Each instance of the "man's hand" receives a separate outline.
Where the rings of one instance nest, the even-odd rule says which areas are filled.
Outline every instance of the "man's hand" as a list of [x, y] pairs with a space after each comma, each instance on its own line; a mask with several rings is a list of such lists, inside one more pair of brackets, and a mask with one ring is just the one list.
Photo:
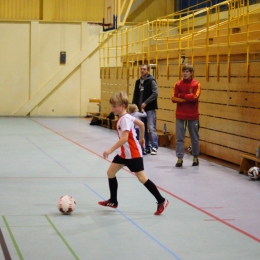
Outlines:
[[145, 105], [147, 104], [143, 103], [142, 102], [141, 109], [143, 109], [147, 106]]

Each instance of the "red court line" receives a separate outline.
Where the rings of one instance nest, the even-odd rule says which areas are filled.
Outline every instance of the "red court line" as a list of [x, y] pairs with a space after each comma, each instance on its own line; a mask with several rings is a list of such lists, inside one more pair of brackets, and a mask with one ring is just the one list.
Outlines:
[[[213, 219], [204, 219], [204, 221], [217, 221], [219, 220]], [[236, 219], [234, 219], [221, 219], [224, 221], [232, 221]]]
[[217, 221], [218, 221], [231, 228], [243, 234], [256, 241], [260, 243], [260, 239], [248, 233], [241, 229], [237, 228], [237, 227], [230, 224], [225, 221], [202, 209], [183, 199], [169, 192], [162, 188], [157, 186], [159, 189], [170, 195], [175, 198], [192, 207], [199, 211], [200, 211], [209, 216]]
[[[52, 132], [53, 132], [58, 135], [69, 141], [86, 150], [109, 162], [111, 163], [111, 161], [107, 159], [106, 159], [102, 156], [93, 151], [78, 143], [70, 139], [63, 135], [58, 132], [57, 132], [52, 129], [51, 129], [48, 127], [32, 119], [30, 119], [34, 122], [38, 124]], [[136, 175], [125, 168], [121, 168], [124, 170], [130, 173], [135, 176], [136, 176]]]
[[[237, 228], [237, 227], [232, 225], [208, 212], [199, 207], [198, 207], [191, 203], [177, 196], [162, 188], [158, 186], [156, 187], [173, 197], [188, 205], [201, 212], [220, 222], [229, 227], [237, 231], [254, 240], [260, 243], [260, 239], [248, 233], [241, 229]], [[106, 159], [93, 151], [87, 148], [59, 133], [36, 121], [32, 119], [30, 119], [34, 122], [53, 132], [71, 142], [94, 154], [103, 159], [109, 162], [112, 162], [107, 159]], [[130, 173], [135, 176], [135, 174], [124, 168], [121, 168], [124, 170]]]
[[[99, 157], [102, 157], [100, 158], [104, 159], [104, 157], [96, 153], [89, 149], [70, 139], [63, 135], [58, 132], [57, 132], [52, 129], [51, 129], [48, 127], [32, 119], [30, 119], [34, 122], [42, 126], [52, 132], [56, 133], [56, 134], [61, 136], [62, 137], [75, 144], [96, 155]], [[106, 160], [110, 162], [109, 160], [105, 159]]]
[[216, 207], [213, 206], [211, 207], [198, 207], [201, 209], [222, 209], [224, 207], [220, 207], [214, 206]]

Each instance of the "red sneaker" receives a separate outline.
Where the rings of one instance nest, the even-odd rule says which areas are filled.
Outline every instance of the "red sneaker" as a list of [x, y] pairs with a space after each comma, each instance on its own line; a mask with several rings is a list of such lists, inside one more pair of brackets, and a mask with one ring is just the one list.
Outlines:
[[107, 201], [99, 201], [98, 204], [102, 206], [105, 206], [113, 208], [117, 208], [118, 207], [118, 203], [115, 203], [109, 200], [105, 200]]
[[163, 214], [163, 212], [168, 205], [169, 205], [169, 202], [166, 198], [165, 201], [159, 204], [158, 203], [157, 210], [154, 214], [155, 215], [160, 215], [162, 212]]

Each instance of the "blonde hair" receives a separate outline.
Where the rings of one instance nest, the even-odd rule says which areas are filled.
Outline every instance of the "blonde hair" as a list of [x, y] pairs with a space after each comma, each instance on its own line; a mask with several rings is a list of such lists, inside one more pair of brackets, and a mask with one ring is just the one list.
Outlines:
[[111, 105], [125, 105], [126, 110], [127, 108], [129, 103], [127, 94], [125, 92], [121, 91], [117, 93], [116, 93], [111, 97], [109, 101]]
[[130, 104], [128, 109], [130, 113], [134, 113], [136, 111], [137, 107], [137, 105], [135, 104]]

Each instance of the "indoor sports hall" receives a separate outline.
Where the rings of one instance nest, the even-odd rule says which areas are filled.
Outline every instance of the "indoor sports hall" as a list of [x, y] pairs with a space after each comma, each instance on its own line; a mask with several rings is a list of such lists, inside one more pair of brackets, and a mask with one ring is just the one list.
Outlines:
[[[96, 202], [109, 198], [106, 171], [115, 153], [110, 155], [107, 161], [102, 158], [103, 151], [114, 143], [117, 138], [116, 132], [107, 128], [89, 125], [90, 120], [82, 118], [0, 118], [1, 139], [1, 166], [0, 171], [1, 185], [1, 203], [0, 236], [2, 249], [0, 259], [117, 259], [228, 259], [232, 260], [243, 259], [258, 260], [260, 252], [259, 202], [257, 198], [260, 182], [251, 180], [248, 176], [239, 174], [237, 170], [201, 158], [199, 167], [192, 167], [192, 155], [185, 154], [184, 167], [180, 169], [175, 167], [175, 151], [166, 147], [160, 147], [156, 156], [148, 155], [144, 157], [145, 170], [149, 178], [155, 182], [163, 196], [169, 200], [170, 204], [161, 215], [155, 217], [156, 202], [134, 175], [126, 169], [121, 170], [117, 176], [119, 184], [119, 207], [115, 209], [102, 207]], [[77, 202], [75, 210], [71, 215], [62, 215], [57, 208], [57, 201], [61, 195], [72, 195]], [[3, 257], [8, 252], [11, 257]]]
[[[67, 259], [94, 260], [153, 260], [157, 259], [200, 260], [258, 260], [260, 256], [260, 211], [259, 202], [260, 176], [250, 177], [248, 173], [251, 167], [260, 167], [260, 89], [259, 85], [260, 47], [260, 0], [69, 0], [2, 0], [0, 4], [0, 192], [0, 260], [63, 260]], [[156, 200], [138, 180], [136, 176], [125, 167], [118, 172], [118, 208], [101, 207], [97, 202], [109, 199], [110, 194], [107, 173], [109, 165], [120, 149], [115, 150], [106, 160], [102, 154], [118, 140], [116, 128], [118, 117], [108, 118], [112, 109], [109, 101], [112, 95], [120, 91], [127, 93], [130, 103], [134, 103], [134, 91], [141, 74], [142, 64], [148, 65], [158, 91], [156, 117], [156, 129], [159, 140], [158, 153], [143, 155], [145, 173], [170, 203], [161, 215], [153, 215], [157, 209]], [[172, 99], [174, 85], [183, 78], [182, 69], [186, 63], [194, 68], [192, 76], [202, 86], [198, 101], [199, 111], [199, 166], [193, 167], [194, 159], [189, 150], [191, 140], [189, 132], [185, 133], [183, 167], [176, 167], [177, 106]], [[65, 195], [72, 196], [76, 202], [74, 211], [70, 214], [62, 214], [57, 207], [59, 199]], [[90, 125], [93, 120], [98, 125]]]

